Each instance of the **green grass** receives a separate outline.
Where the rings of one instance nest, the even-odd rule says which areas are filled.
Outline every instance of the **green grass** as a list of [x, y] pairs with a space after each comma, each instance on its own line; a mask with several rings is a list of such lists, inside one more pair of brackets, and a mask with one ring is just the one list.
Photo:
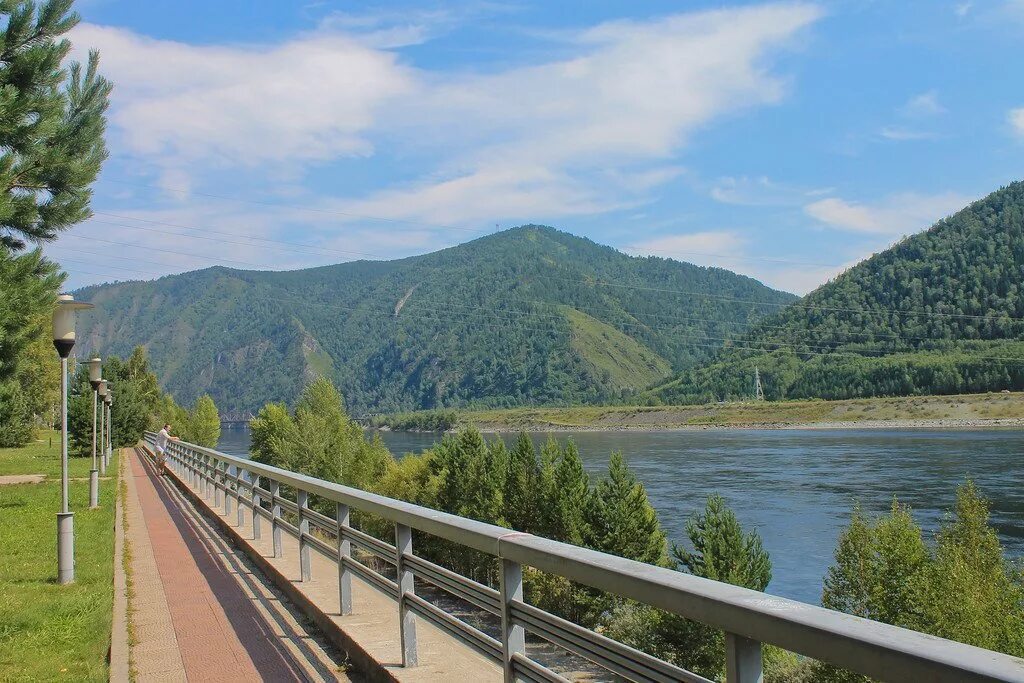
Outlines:
[[603, 376], [613, 387], [621, 389], [639, 389], [649, 386], [671, 374], [671, 366], [667, 361], [642, 344], [611, 326], [573, 308], [566, 306], [562, 308], [570, 322], [572, 331], [571, 343], [574, 350], [590, 364], [599, 376]]
[[[0, 681], [107, 681], [109, 676], [107, 658], [111, 631], [115, 497], [117, 489], [116, 479], [101, 481], [100, 509], [88, 510], [88, 479], [70, 483], [70, 503], [75, 516], [76, 583], [64, 587], [56, 584], [56, 517], [60, 504], [59, 434], [53, 434], [53, 446], [48, 445], [51, 433], [44, 433], [42, 441], [21, 449], [0, 449], [0, 474], [44, 473], [48, 477], [43, 483], [0, 486]], [[87, 478], [92, 458], [72, 458], [70, 472], [72, 478]], [[116, 473], [116, 458], [107, 473]]]

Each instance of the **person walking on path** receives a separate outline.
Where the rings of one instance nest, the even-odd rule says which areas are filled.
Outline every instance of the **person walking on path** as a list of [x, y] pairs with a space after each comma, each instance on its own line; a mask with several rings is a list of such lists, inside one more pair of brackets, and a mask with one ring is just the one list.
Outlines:
[[166, 451], [169, 441], [179, 441], [178, 437], [170, 435], [171, 424], [165, 424], [158, 434], [156, 440], [155, 448], [156, 448], [157, 463], [159, 467], [161, 476], [166, 475]]

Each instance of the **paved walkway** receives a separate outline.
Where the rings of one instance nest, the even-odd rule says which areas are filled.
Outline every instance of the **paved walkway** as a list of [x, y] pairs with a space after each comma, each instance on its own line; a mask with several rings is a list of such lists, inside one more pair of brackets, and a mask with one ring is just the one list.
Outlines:
[[130, 455], [127, 498], [128, 538], [131, 544], [133, 595], [130, 607], [132, 634], [131, 662], [138, 681], [259, 681], [351, 680], [341, 666], [341, 655], [307, 626], [305, 621], [254, 567], [233, 551], [225, 539], [202, 517], [169, 481], [156, 475], [151, 462], [132, 451], [125, 451]]

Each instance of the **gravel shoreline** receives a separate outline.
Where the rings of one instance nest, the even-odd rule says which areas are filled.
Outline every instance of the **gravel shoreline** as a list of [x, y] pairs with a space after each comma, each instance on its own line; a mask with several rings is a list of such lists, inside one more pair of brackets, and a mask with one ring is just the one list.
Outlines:
[[952, 429], [1024, 428], [1024, 418], [960, 419], [946, 418], [940, 419], [853, 420], [849, 421], [829, 421], [805, 423], [786, 423], [782, 422], [699, 425], [648, 424], [632, 425], [627, 424], [586, 426], [537, 422], [514, 425], [483, 423], [476, 425], [484, 433], [514, 433], [522, 431], [583, 432], [634, 431], [640, 432], [659, 431], [713, 431], [736, 430], [876, 430], [899, 429]]

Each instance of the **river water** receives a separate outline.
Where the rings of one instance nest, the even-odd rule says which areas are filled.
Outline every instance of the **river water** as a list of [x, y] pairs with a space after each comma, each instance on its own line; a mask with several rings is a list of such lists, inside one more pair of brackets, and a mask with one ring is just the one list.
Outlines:
[[[683, 542], [685, 518], [702, 508], [708, 494], [721, 493], [746, 529], [757, 528], [773, 562], [773, 577], [768, 592], [817, 604], [839, 532], [846, 525], [855, 500], [868, 512], [887, 511], [894, 495], [913, 508], [915, 518], [929, 537], [937, 530], [945, 513], [953, 505], [956, 485], [971, 476], [992, 503], [992, 519], [1010, 556], [1024, 556], [1024, 430], [777, 430], [602, 432], [553, 433], [558, 439], [572, 438], [578, 446], [587, 471], [599, 477], [606, 468], [610, 452], [620, 450], [645, 486], [671, 541]], [[438, 435], [383, 432], [382, 436], [393, 453], [417, 452], [433, 444]], [[223, 430], [219, 450], [245, 456], [250, 442], [248, 430]], [[533, 434], [539, 445], [548, 436]], [[510, 443], [515, 436], [503, 435]]]

